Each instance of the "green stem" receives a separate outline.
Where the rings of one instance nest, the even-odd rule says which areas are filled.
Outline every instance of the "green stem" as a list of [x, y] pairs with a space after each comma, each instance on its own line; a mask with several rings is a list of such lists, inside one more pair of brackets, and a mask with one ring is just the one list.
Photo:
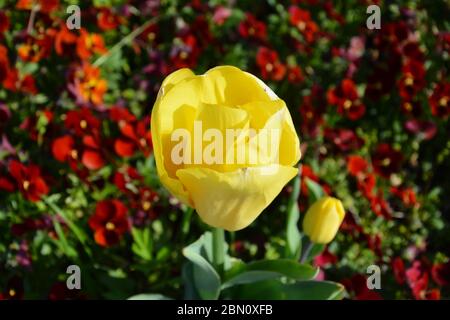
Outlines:
[[224, 247], [225, 243], [224, 230], [220, 228], [214, 228], [212, 232], [213, 256], [213, 263], [216, 269], [219, 273], [220, 274], [223, 269], [224, 261]]
[[158, 18], [152, 18], [134, 30], [126, 36], [123, 38], [104, 54], [97, 59], [93, 64], [93, 66], [98, 67], [108, 60], [115, 52], [121, 49], [124, 45], [128, 44], [132, 41], [140, 34], [150, 25], [156, 22]]
[[300, 261], [300, 263], [304, 263], [306, 262], [311, 251], [314, 245], [315, 244], [308, 239], [307, 238], [307, 243], [303, 250], [302, 255]]

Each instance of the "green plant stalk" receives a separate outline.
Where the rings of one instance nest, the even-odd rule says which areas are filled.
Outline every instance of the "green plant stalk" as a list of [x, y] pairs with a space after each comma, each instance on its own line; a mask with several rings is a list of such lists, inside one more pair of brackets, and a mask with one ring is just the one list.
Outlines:
[[124, 46], [131, 43], [134, 39], [138, 36], [150, 25], [156, 22], [158, 18], [152, 18], [134, 30], [126, 36], [123, 38], [110, 49], [96, 60], [94, 61], [93, 66], [98, 67], [108, 60], [114, 53], [118, 51]]
[[307, 262], [308, 257], [314, 245], [315, 244], [308, 239], [305, 241], [307, 242], [306, 245], [303, 250], [302, 253], [300, 261], [300, 263], [304, 263]]
[[225, 242], [224, 229], [220, 228], [214, 228], [212, 231], [212, 238], [213, 260], [213, 264], [220, 275], [222, 271], [224, 263], [224, 248]]

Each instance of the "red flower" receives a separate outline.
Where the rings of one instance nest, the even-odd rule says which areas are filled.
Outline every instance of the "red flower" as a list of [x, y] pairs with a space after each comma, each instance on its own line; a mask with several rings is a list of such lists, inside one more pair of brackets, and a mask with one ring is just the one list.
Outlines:
[[220, 5], [215, 8], [214, 13], [212, 19], [213, 22], [220, 26], [224, 24], [226, 20], [230, 17], [232, 12], [231, 9], [228, 8]]
[[0, 176], [0, 190], [2, 190], [8, 192], [13, 192], [17, 189], [16, 188], [14, 181], [12, 181], [12, 179], [6, 176]]
[[59, 4], [59, 0], [19, 0], [16, 5], [17, 10], [18, 9], [27, 10], [31, 10], [34, 8], [38, 7], [41, 12], [48, 14], [54, 11], [58, 8]]
[[61, 162], [68, 162], [73, 171], [77, 171], [77, 163], [81, 162], [88, 170], [96, 170], [102, 168], [105, 163], [100, 147], [101, 143], [99, 141], [98, 135], [86, 135], [82, 137], [82, 145], [77, 147], [76, 148], [74, 139], [69, 135], [65, 135], [54, 140], [52, 146], [52, 151], [54, 158]]
[[[133, 185], [131, 184], [136, 181], [140, 182], [142, 181], [142, 177], [139, 173], [134, 167], [128, 166], [126, 168], [122, 168], [114, 174], [113, 178], [113, 182], [119, 190], [125, 193], [131, 193], [129, 192], [133, 190], [127, 186]], [[135, 188], [132, 189], [135, 190]]]
[[41, 176], [40, 168], [35, 165], [29, 165], [28, 167], [15, 160], [12, 160], [9, 165], [9, 171], [11, 175], [15, 180], [17, 187], [25, 198], [30, 201], [34, 202], [39, 201], [42, 195], [46, 195], [49, 191], [47, 184]]
[[299, 8], [296, 6], [292, 6], [289, 8], [290, 20], [291, 24], [297, 28], [303, 35], [307, 42], [313, 42], [315, 39], [319, 29], [316, 23], [311, 19], [310, 12]]
[[90, 170], [97, 170], [101, 168], [105, 165], [105, 161], [103, 158], [101, 151], [101, 143], [98, 135], [87, 135], [83, 137], [83, 153], [81, 158], [81, 162]]
[[323, 252], [314, 258], [314, 265], [318, 267], [324, 267], [335, 264], [339, 261], [338, 260], [337, 256], [330, 252], [328, 248], [327, 246]]
[[358, 182], [357, 184], [358, 188], [367, 199], [371, 200], [374, 196], [376, 184], [376, 176], [372, 173], [368, 173], [368, 174], [361, 176], [358, 177]]
[[300, 67], [298, 66], [289, 66], [287, 69], [287, 78], [289, 82], [294, 83], [300, 83], [304, 81], [304, 76], [302, 71]]
[[138, 36], [138, 39], [142, 40], [145, 43], [149, 43], [147, 42], [154, 43], [158, 41], [159, 27], [155, 22], [155, 24], [151, 24], [145, 28], [143, 32]]
[[338, 87], [329, 90], [327, 94], [328, 102], [332, 105], [338, 106], [338, 113], [345, 116], [351, 120], [356, 120], [362, 117], [365, 113], [365, 106], [361, 102], [358, 95], [355, 84], [351, 79], [344, 79]]
[[77, 159], [78, 157], [78, 153], [74, 146], [75, 143], [73, 139], [70, 135], [65, 135], [54, 140], [52, 144], [52, 152], [55, 159], [61, 162], [65, 162], [68, 160]]
[[10, 67], [10, 65], [8, 55], [7, 48], [0, 44], [0, 82], [3, 82], [6, 78], [8, 74]]
[[38, 130], [37, 124], [38, 124], [39, 119], [42, 119], [42, 116], [49, 124], [53, 119], [54, 115], [53, 112], [47, 109], [37, 111], [36, 114], [26, 117], [22, 123], [20, 125], [20, 129], [21, 129], [28, 133], [28, 134], [33, 141], [37, 141], [41, 135], [41, 134]]
[[107, 90], [107, 81], [101, 78], [100, 72], [99, 68], [93, 66], [86, 62], [79, 66], [72, 71], [71, 76], [71, 82], [69, 86], [70, 91], [75, 95], [79, 104], [87, 104], [91, 103], [94, 105], [99, 105], [103, 103], [103, 97]]
[[367, 285], [367, 279], [365, 275], [360, 274], [356, 274], [350, 278], [342, 280], [341, 283], [345, 286], [346, 290], [352, 294], [355, 300], [380, 300], [382, 299], [381, 295], [374, 290], [370, 290]]
[[324, 135], [325, 139], [333, 143], [336, 148], [341, 152], [346, 152], [358, 149], [364, 144], [364, 140], [357, 135], [354, 131], [349, 129], [335, 128], [336, 129], [330, 128], [325, 128]]
[[27, 36], [25, 42], [19, 45], [17, 51], [18, 55], [22, 60], [30, 62], [38, 62], [42, 59], [46, 58], [50, 55], [53, 45], [54, 40], [52, 35], [47, 34], [41, 34], [36, 37]]
[[301, 177], [302, 175], [301, 184], [301, 194], [306, 195], [310, 194], [309, 193], [308, 185], [306, 183], [306, 179], [309, 179], [315, 182], [319, 183], [320, 180], [318, 176], [316, 175], [311, 167], [307, 165], [302, 165], [301, 168]]
[[16, 276], [15, 276], [8, 280], [7, 284], [2, 293], [0, 293], [0, 300], [22, 300], [24, 296], [24, 288], [22, 279]]
[[197, 63], [198, 58], [200, 54], [200, 49], [198, 41], [194, 35], [190, 34], [187, 34], [177, 38], [180, 43], [173, 47], [170, 55], [173, 69], [174, 70], [181, 68], [193, 68]]
[[155, 206], [159, 200], [159, 196], [156, 192], [151, 189], [147, 187], [139, 188], [139, 193], [135, 197], [131, 204], [132, 208], [136, 209], [137, 213], [133, 221], [134, 225], [142, 225], [149, 221], [153, 220], [157, 218], [159, 213], [158, 210], [155, 210]]
[[116, 29], [121, 23], [122, 25], [123, 20], [122, 18], [111, 10], [111, 8], [105, 7], [101, 7], [103, 8], [99, 8], [99, 11], [97, 17], [97, 24], [99, 28], [105, 31], [112, 30]]
[[397, 257], [393, 259], [391, 263], [393, 272], [397, 283], [401, 285], [405, 283], [406, 282], [406, 278], [404, 262], [403, 261], [400, 257]]
[[437, 128], [435, 123], [431, 121], [414, 119], [413, 119], [406, 121], [404, 125], [405, 129], [410, 133], [417, 135], [418, 139], [423, 140], [429, 140], [433, 138], [437, 132]]
[[[134, 120], [128, 122], [123, 118], [118, 122], [119, 128], [123, 136], [115, 140], [114, 148], [116, 152], [119, 156], [126, 157], [132, 156], [137, 150], [141, 150], [147, 157], [150, 153], [152, 148], [152, 144], [150, 128], [150, 117], [146, 117], [140, 121], [132, 121]], [[135, 117], [131, 115], [131, 120]]]
[[253, 38], [261, 41], [265, 41], [267, 37], [266, 26], [263, 22], [257, 20], [254, 15], [250, 13], [246, 13], [246, 16], [244, 20], [239, 23], [238, 30], [240, 35], [245, 38]]
[[320, 99], [322, 91], [316, 87], [313, 87], [312, 92], [310, 95], [303, 97], [303, 102], [299, 109], [301, 116], [301, 128], [303, 133], [307, 134], [312, 137], [317, 136], [323, 123], [323, 112], [325, 108], [325, 102]]
[[71, 55], [74, 50], [75, 52], [75, 45], [77, 41], [77, 36], [73, 33], [67, 28], [66, 24], [62, 23], [61, 26], [60, 30], [55, 33], [55, 50], [57, 54], [62, 56], [65, 55]]
[[380, 235], [378, 234], [374, 235], [366, 235], [366, 239], [368, 244], [368, 248], [374, 252], [380, 259], [382, 256], [383, 255], [381, 245], [382, 247], [382, 240]]
[[450, 114], [450, 83], [444, 82], [436, 85], [432, 94], [429, 98], [429, 103], [431, 107], [431, 111], [434, 116], [441, 118], [447, 118]]
[[103, 39], [101, 35], [92, 33], [88, 33], [84, 28], [80, 29], [80, 34], [76, 42], [76, 49], [78, 57], [82, 60], [86, 60], [90, 58], [94, 53], [101, 54], [105, 53], [107, 50], [104, 45]]
[[409, 115], [418, 116], [421, 114], [422, 110], [421, 106], [418, 101], [402, 101], [401, 104], [401, 110], [404, 114]]
[[347, 158], [347, 169], [352, 176], [357, 177], [363, 176], [366, 174], [368, 167], [368, 163], [365, 159], [360, 156], [354, 155], [352, 155]]
[[94, 238], [97, 243], [102, 246], [107, 247], [111, 246], [119, 242], [123, 234], [129, 230], [130, 226], [127, 215], [128, 210], [121, 201], [115, 199], [111, 200], [104, 200], [97, 203], [94, 215], [91, 216], [89, 220], [89, 226], [94, 232]]
[[375, 151], [372, 156], [372, 162], [375, 172], [381, 176], [385, 178], [389, 178], [392, 173], [398, 172], [401, 167], [403, 157], [401, 152], [394, 150], [391, 145], [384, 143], [378, 145]]
[[385, 217], [383, 218], [390, 219], [392, 216], [392, 209], [389, 204], [384, 198], [381, 192], [376, 196], [373, 196], [370, 200], [371, 204], [371, 208], [374, 213], [378, 216]]
[[425, 87], [425, 70], [422, 62], [415, 60], [410, 60], [402, 67], [402, 72], [403, 74], [399, 81], [399, 93], [402, 98], [409, 101], [421, 90]]
[[269, 79], [278, 81], [282, 79], [286, 72], [286, 68], [279, 60], [278, 53], [265, 47], [259, 47], [256, 58], [256, 62], [260, 69], [261, 74], [263, 79]]
[[449, 286], [450, 284], [450, 261], [447, 261], [449, 262], [443, 263], [435, 264], [432, 266], [431, 273], [434, 280], [438, 285], [443, 286]]
[[406, 270], [406, 277], [409, 285], [412, 291], [414, 298], [418, 300], [433, 300], [440, 299], [440, 292], [436, 289], [428, 290], [429, 280], [429, 271], [426, 265], [418, 260], [413, 263], [411, 267]]
[[19, 92], [28, 93], [33, 95], [38, 93], [33, 76], [28, 74], [22, 75], [24, 74], [19, 74], [18, 69], [14, 68], [9, 69], [3, 82], [3, 86], [7, 89], [13, 92]]
[[416, 205], [417, 203], [416, 195], [413, 189], [411, 188], [406, 188], [392, 187], [391, 189], [391, 193], [399, 198], [402, 202], [404, 206], [408, 207], [412, 207]]
[[10, 23], [9, 18], [3, 10], [1, 10], [0, 13], [0, 36], [1, 38], [1, 34], [8, 30]]
[[76, 110], [68, 111], [66, 115], [65, 121], [65, 125], [68, 129], [73, 130], [76, 135], [79, 136], [92, 133], [94, 132], [98, 132], [101, 123], [88, 108], [83, 108]]

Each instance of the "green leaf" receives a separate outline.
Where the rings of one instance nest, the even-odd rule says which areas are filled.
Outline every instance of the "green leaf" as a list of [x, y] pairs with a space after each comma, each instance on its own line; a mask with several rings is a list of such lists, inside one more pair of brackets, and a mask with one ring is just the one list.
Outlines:
[[343, 298], [345, 291], [344, 287], [341, 284], [329, 281], [300, 281], [300, 282], [286, 286], [286, 292], [289, 298], [289, 299], [308, 300], [338, 300]]
[[306, 178], [305, 181], [309, 191], [311, 191], [312, 194], [314, 198], [314, 200], [317, 200], [323, 197], [325, 194], [322, 187], [316, 182], [308, 178]]
[[236, 293], [239, 299], [276, 300], [335, 300], [342, 299], [345, 293], [345, 289], [341, 284], [328, 281], [301, 281], [291, 284], [285, 284], [277, 280], [270, 280], [252, 284], [243, 285], [236, 288]]
[[92, 252], [90, 248], [87, 244], [88, 238], [85, 232], [80, 228], [70, 219], [68, 217], [63, 210], [62, 210], [53, 202], [53, 198], [50, 196], [51, 197], [43, 198], [43, 200], [50, 208], [54, 212], [62, 218], [63, 220], [78, 239], [83, 246], [84, 249], [86, 253], [90, 256], [92, 256]]
[[292, 193], [288, 204], [287, 213], [286, 239], [286, 256], [290, 258], [297, 259], [299, 258], [301, 249], [301, 236], [300, 232], [298, 228], [298, 222], [300, 217], [300, 213], [297, 200], [300, 192], [300, 177], [298, 176], [294, 181]]
[[74, 258], [77, 257], [77, 253], [69, 244], [60, 224], [55, 217], [54, 219], [53, 217], [53, 225], [56, 233], [58, 237], [57, 241], [56, 239], [55, 241], [60, 248], [63, 252], [64, 254], [70, 258]]
[[223, 290], [224, 290], [233, 286], [244, 284], [253, 283], [265, 280], [274, 279], [281, 277], [280, 273], [267, 271], [248, 271], [239, 274], [223, 284], [221, 288]]
[[247, 266], [247, 270], [269, 271], [276, 272], [282, 275], [290, 278], [296, 280], [307, 280], [312, 279], [316, 277], [319, 271], [319, 269], [311, 266], [307, 264], [301, 264], [295, 260], [285, 259], [279, 259], [275, 260], [263, 260], [250, 263]]
[[144, 260], [149, 261], [152, 259], [152, 243], [150, 235], [150, 231], [149, 228], [142, 229], [132, 228], [131, 233], [134, 241], [132, 245], [132, 250], [136, 255], [140, 257]]
[[218, 299], [220, 292], [220, 287], [221, 283], [219, 275], [213, 267], [202, 254], [202, 249], [204, 249], [205, 239], [205, 235], [202, 235], [196, 242], [183, 249], [183, 255], [193, 263], [193, 279], [195, 287], [201, 299]]
[[305, 264], [301, 264], [295, 260], [285, 259], [280, 259], [276, 260], [263, 260], [250, 263], [246, 265], [240, 266], [234, 270], [232, 275], [228, 279], [222, 286], [222, 290], [233, 286], [266, 280], [284, 277], [287, 277], [294, 280], [309, 280], [315, 278], [319, 271], [319, 269]]
[[173, 300], [172, 298], [165, 296], [161, 294], [143, 293], [145, 294], [138, 294], [130, 297], [126, 300]]

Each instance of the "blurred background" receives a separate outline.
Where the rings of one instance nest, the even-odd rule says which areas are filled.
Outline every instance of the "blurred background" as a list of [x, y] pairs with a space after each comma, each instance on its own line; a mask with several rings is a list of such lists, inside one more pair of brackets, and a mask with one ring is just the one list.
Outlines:
[[[449, 181], [450, 177], [449, 98], [450, 5], [448, 1], [291, 0], [281, 1], [166, 0], [118, 1], [0, 0], [0, 299], [122, 299], [141, 292], [159, 292], [176, 298], [182, 298], [182, 249], [209, 228], [161, 187], [155, 171], [150, 130], [150, 113], [162, 80], [171, 72], [186, 66], [198, 74], [218, 65], [234, 65], [263, 79], [288, 105], [302, 143], [301, 190], [299, 201], [301, 216], [311, 203], [311, 194], [320, 188], [343, 201], [347, 214], [336, 240], [315, 255], [314, 264], [321, 267], [320, 278], [343, 283], [350, 299], [437, 299], [450, 297]], [[249, 228], [226, 236], [233, 256], [246, 260], [281, 257], [285, 249], [286, 207], [292, 189], [289, 185]], [[81, 266], [83, 290], [67, 290], [67, 267], [71, 264]], [[381, 290], [369, 290], [366, 285], [367, 266], [379, 265], [381, 272]], [[368, 30], [368, 5], [380, 7], [381, 29]]]

